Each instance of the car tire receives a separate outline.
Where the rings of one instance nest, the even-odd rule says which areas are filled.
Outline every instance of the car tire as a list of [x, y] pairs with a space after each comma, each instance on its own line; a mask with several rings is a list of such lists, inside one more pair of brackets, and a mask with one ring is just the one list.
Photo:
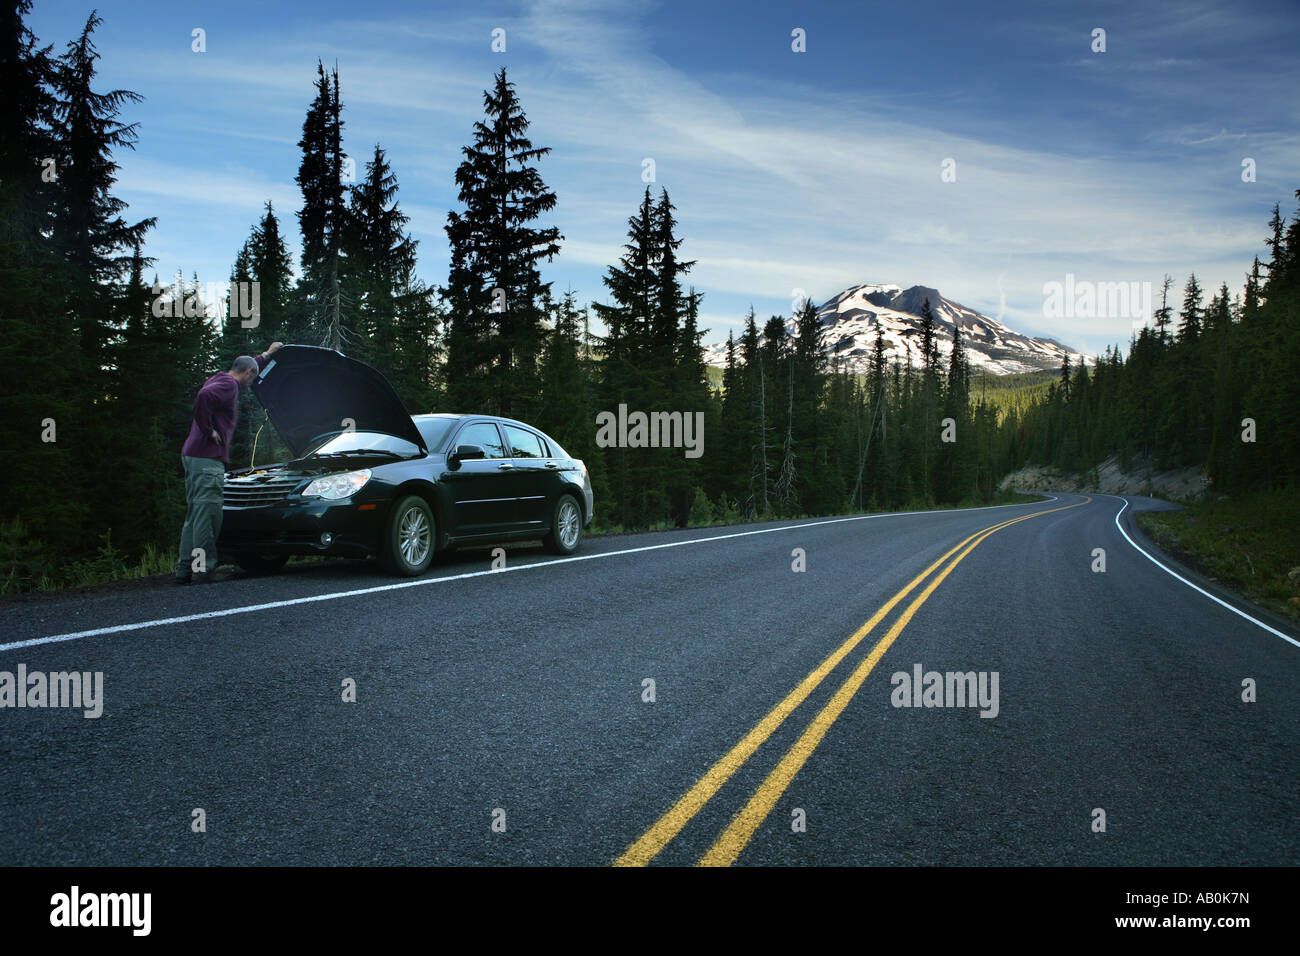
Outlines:
[[558, 497], [552, 517], [551, 530], [543, 539], [543, 543], [547, 550], [554, 554], [569, 555], [576, 551], [582, 539], [582, 510], [574, 496], [566, 493]]
[[426, 571], [431, 564], [435, 548], [436, 528], [433, 512], [428, 503], [421, 496], [409, 495], [397, 501], [391, 510], [381, 554], [384, 567], [389, 573], [404, 576], [416, 576]]
[[276, 573], [287, 563], [289, 555], [263, 555], [252, 553], [239, 553], [233, 556], [234, 563], [244, 571], [254, 575], [264, 575]]

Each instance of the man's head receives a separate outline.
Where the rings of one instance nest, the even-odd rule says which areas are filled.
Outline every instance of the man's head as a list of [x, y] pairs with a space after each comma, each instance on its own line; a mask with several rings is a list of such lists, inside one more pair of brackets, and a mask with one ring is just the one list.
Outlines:
[[248, 386], [257, 377], [259, 369], [256, 362], [251, 356], [240, 356], [234, 360], [229, 372], [239, 383], [241, 388]]

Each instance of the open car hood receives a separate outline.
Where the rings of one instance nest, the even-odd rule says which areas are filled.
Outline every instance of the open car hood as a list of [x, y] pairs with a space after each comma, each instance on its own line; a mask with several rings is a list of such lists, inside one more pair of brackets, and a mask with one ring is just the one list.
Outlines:
[[386, 433], [406, 440], [428, 453], [423, 438], [389, 382], [375, 369], [331, 349], [300, 345], [284, 345], [275, 352], [252, 385], [253, 390], [285, 444], [295, 457], [301, 457], [324, 436], [348, 429]]

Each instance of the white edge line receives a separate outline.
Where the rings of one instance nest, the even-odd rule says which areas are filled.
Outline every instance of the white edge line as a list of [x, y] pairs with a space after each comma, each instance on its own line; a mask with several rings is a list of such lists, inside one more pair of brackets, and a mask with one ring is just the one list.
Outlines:
[[1199, 593], [1250, 622], [1299, 648], [1300, 642], [1286, 634], [1261, 621], [1205, 590], [1177, 573], [1159, 561], [1133, 541], [1119, 522], [1120, 517], [1130, 504], [1124, 496], [1110, 496], [1119, 498], [1125, 503], [1114, 518], [1116, 526], [1128, 543], [1146, 558], [1170, 575]]
[[[481, 576], [555, 566], [562, 564], [717, 541], [754, 535], [801, 529], [844, 522], [881, 518], [922, 515], [936, 515], [1032, 505], [1047, 502], [1027, 502], [1017, 504], [911, 512], [894, 512], [852, 516], [771, 528], [740, 532], [584, 555], [571, 556], [492, 570], [477, 571], [432, 578], [424, 578], [371, 587], [224, 609], [168, 618], [150, 620], [82, 631], [59, 634], [0, 645], [0, 652], [4, 652], [83, 638], [170, 625], [310, 603], [429, 585]], [[1053, 496], [1045, 496], [1051, 501], [1060, 500]]]

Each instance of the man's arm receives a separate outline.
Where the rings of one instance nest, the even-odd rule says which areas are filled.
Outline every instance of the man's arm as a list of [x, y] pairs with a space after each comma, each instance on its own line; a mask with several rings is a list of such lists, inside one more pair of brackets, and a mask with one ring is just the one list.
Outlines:
[[271, 355], [284, 344], [278, 341], [272, 343], [263, 353], [255, 357], [259, 370], [263, 369], [267, 363]]
[[[268, 363], [270, 356], [284, 344], [278, 341], [272, 343], [264, 352], [254, 357], [259, 372], [265, 368]], [[213, 433], [214, 439], [220, 441], [220, 436], [214, 428]]]

